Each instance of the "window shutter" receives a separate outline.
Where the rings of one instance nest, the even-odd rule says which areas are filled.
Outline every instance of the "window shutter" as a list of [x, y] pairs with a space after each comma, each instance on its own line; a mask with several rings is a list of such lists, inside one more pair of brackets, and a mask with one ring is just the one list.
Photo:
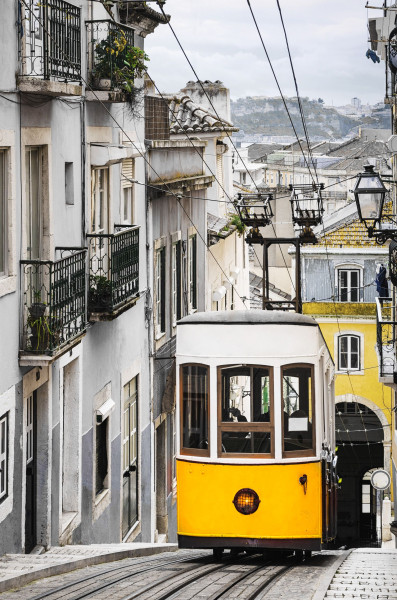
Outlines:
[[161, 331], [165, 333], [165, 304], [166, 306], [165, 297], [165, 287], [166, 281], [165, 272], [166, 274], [165, 267], [165, 257], [166, 259], [165, 251], [164, 247], [161, 252], [161, 308], [160, 306], [161, 314]]
[[132, 158], [128, 159], [127, 159], [122, 162], [122, 186], [123, 188], [130, 187], [133, 185], [131, 181], [135, 176], [134, 161]]
[[223, 159], [222, 161], [223, 155], [221, 154], [217, 154], [216, 159], [216, 167], [217, 177], [219, 189], [219, 197], [224, 197], [224, 192], [223, 187], [224, 189], [223, 172]]

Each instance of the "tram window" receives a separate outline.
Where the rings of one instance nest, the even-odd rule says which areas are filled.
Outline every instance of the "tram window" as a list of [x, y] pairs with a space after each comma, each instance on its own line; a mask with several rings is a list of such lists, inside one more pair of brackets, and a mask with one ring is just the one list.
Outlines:
[[270, 422], [270, 382], [269, 369], [242, 366], [222, 369], [222, 422]]
[[219, 433], [219, 450], [221, 454], [229, 453], [236, 454], [272, 454], [271, 438], [272, 420], [272, 369], [260, 366], [237, 365], [218, 369], [220, 389], [218, 429]]
[[192, 449], [194, 453], [205, 454], [209, 454], [208, 437], [208, 386], [209, 378], [208, 367], [199, 365], [184, 365], [181, 367], [182, 377], [182, 447], [185, 449]]
[[314, 400], [313, 367], [309, 365], [295, 365], [282, 368], [282, 374], [283, 410], [284, 408], [283, 430], [284, 434], [283, 447], [284, 451], [288, 452], [293, 451], [313, 451], [314, 447], [313, 433], [314, 431]]

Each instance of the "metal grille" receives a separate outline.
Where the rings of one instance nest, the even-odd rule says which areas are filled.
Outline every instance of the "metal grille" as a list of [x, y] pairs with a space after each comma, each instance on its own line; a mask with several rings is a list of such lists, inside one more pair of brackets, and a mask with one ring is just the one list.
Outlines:
[[81, 79], [81, 30], [80, 9], [62, 0], [48, 0], [44, 3], [40, 3], [36, 0], [28, 0], [28, 6], [23, 3], [20, 10], [21, 20], [20, 30], [21, 34], [20, 43], [20, 76], [36, 77], [48, 80], [53, 79], [65, 81], [77, 81]]
[[109, 79], [109, 89], [114, 90], [119, 84], [115, 76], [115, 71], [119, 63], [123, 61], [122, 53], [116, 53], [109, 52], [106, 61], [106, 75], [100, 72], [99, 64], [103, 64], [103, 59], [101, 60], [99, 54], [99, 50], [103, 44], [108, 44], [110, 49], [114, 43], [120, 36], [124, 36], [128, 47], [134, 47], [134, 30], [130, 27], [115, 23], [110, 20], [93, 20], [86, 21], [87, 33], [87, 56], [88, 78], [93, 89], [103, 89], [99, 79]]
[[145, 138], [149, 140], [165, 140], [170, 139], [170, 117], [168, 103], [162, 98], [151, 96], [145, 96]]
[[379, 365], [379, 377], [394, 377], [395, 365], [395, 338], [396, 324], [395, 309], [392, 298], [376, 298], [377, 345]]
[[85, 331], [87, 322], [86, 303], [86, 273], [87, 251], [83, 249], [78, 251], [64, 248], [61, 253], [68, 255], [56, 261], [27, 260], [21, 261], [23, 293], [23, 315], [22, 350], [29, 352], [52, 354], [80, 334]]
[[89, 312], [106, 312], [111, 313], [115, 308], [137, 295], [139, 291], [139, 227], [117, 225], [115, 234], [91, 234], [87, 236], [89, 240], [90, 256], [89, 260], [90, 268]]

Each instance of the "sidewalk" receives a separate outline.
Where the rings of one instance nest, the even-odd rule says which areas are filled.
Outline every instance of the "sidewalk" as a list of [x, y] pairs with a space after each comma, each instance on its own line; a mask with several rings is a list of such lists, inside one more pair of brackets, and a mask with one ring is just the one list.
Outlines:
[[177, 550], [177, 544], [161, 543], [154, 544], [136, 543], [128, 543], [124, 544], [82, 545], [73, 545], [53, 548], [41, 555], [29, 554], [7, 554], [0, 558], [0, 592], [24, 585], [35, 580], [50, 576], [63, 574], [84, 567], [128, 558], [145, 556]]
[[397, 550], [394, 546], [394, 540], [385, 544], [380, 548], [361, 548], [353, 550], [337, 568], [324, 596], [324, 600], [333, 600], [340, 599], [345, 600], [368, 599], [397, 600]]

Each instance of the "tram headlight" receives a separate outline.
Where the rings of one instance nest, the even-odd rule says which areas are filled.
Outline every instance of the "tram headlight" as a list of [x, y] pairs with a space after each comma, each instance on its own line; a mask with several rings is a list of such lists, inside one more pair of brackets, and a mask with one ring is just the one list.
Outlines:
[[233, 503], [237, 511], [245, 515], [253, 514], [258, 509], [260, 501], [258, 494], [253, 490], [249, 488], [245, 488], [239, 490], [235, 495]]

